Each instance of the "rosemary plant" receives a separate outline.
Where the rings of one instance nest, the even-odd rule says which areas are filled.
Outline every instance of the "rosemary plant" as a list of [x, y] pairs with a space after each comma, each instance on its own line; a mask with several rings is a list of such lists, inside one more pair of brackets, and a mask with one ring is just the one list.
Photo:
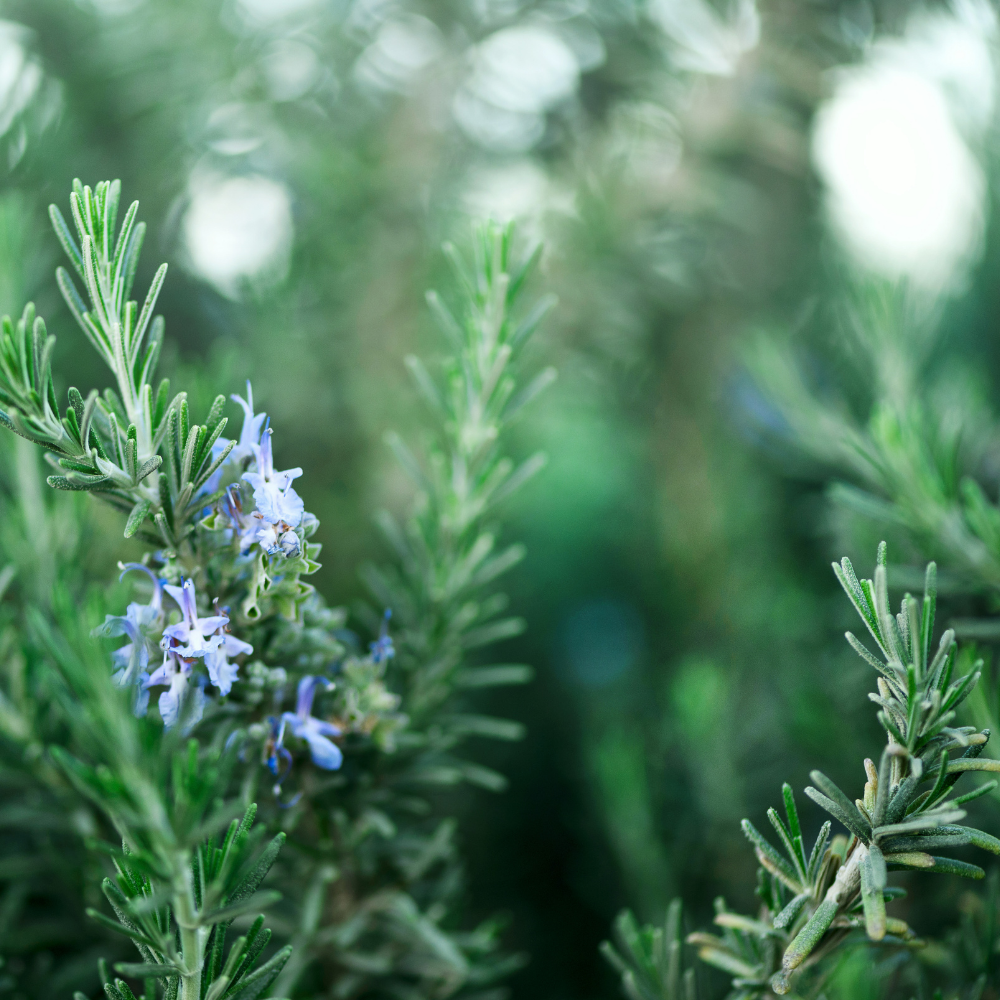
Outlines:
[[[731, 997], [745, 999], [787, 995], [814, 996], [831, 956], [862, 940], [898, 948], [915, 948], [920, 942], [905, 921], [888, 915], [885, 906], [902, 891], [887, 884], [890, 871], [927, 871], [983, 879], [984, 869], [940, 853], [948, 848], [970, 844], [1000, 855], [1000, 839], [963, 823], [965, 804], [997, 787], [994, 779], [958, 796], [952, 789], [965, 772], [1000, 771], [1000, 761], [981, 756], [991, 732], [957, 724], [957, 712], [981, 678], [981, 660], [962, 671], [954, 631], [945, 629], [935, 647], [936, 565], [928, 564], [922, 600], [907, 594], [895, 616], [889, 606], [886, 545], [881, 543], [873, 579], [858, 579], [848, 558], [833, 569], [874, 643], [874, 651], [849, 631], [847, 641], [877, 673], [877, 690], [868, 696], [879, 706], [878, 718], [888, 738], [878, 762], [864, 760], [865, 781], [861, 797], [852, 798], [821, 772], [813, 771], [805, 794], [830, 815], [811, 844], [804, 833], [791, 786], [783, 785], [784, 819], [772, 808], [767, 815], [781, 845], [779, 850], [746, 819], [742, 825], [759, 863], [758, 890], [761, 906], [755, 917], [733, 913], [718, 899], [714, 921], [722, 934], [692, 933], [686, 939], [702, 960], [732, 976]], [[606, 943], [603, 950], [622, 974], [625, 991], [634, 1000], [693, 998], [696, 984], [692, 972], [681, 974], [680, 905], [671, 904], [666, 930], [639, 929], [630, 913], [623, 914], [617, 923], [618, 949]], [[845, 831], [830, 837], [834, 821]]]
[[[935, 310], [918, 304], [906, 290], [876, 286], [854, 289], [854, 303], [838, 329], [841, 350], [821, 359], [831, 385], [819, 392], [806, 375], [809, 365], [777, 337], [758, 338], [747, 355], [752, 376], [762, 393], [757, 408], [763, 435], [811, 460], [841, 509], [850, 512], [883, 533], [890, 532], [910, 551], [937, 559], [948, 572], [953, 588], [995, 590], [1000, 584], [1000, 509], [994, 502], [990, 455], [997, 428], [994, 413], [972, 379], [945, 368], [934, 360], [946, 333]], [[857, 368], [860, 402], [840, 391], [835, 371], [846, 362]]]
[[[70, 200], [75, 233], [53, 205], [52, 224], [77, 277], [60, 268], [56, 278], [72, 315], [114, 375], [115, 387], [101, 394], [70, 389], [65, 411], [57, 405], [52, 372], [54, 341], [29, 304], [18, 323], [4, 318], [0, 351], [0, 423], [43, 448], [55, 490], [89, 492], [125, 514], [123, 532], [147, 544], [142, 561], [120, 564], [122, 578], [143, 585], [143, 597], [99, 625], [98, 600], [79, 607], [66, 589], [56, 589], [47, 610], [28, 610], [32, 640], [56, 670], [71, 751], [56, 744], [49, 755], [122, 840], [108, 849], [117, 874], [102, 887], [117, 920], [94, 910], [93, 919], [132, 938], [143, 961], [115, 965], [122, 979], [103, 978], [110, 1000], [131, 1000], [139, 980], [144, 1000], [252, 1000], [273, 988], [284, 995], [404, 994], [415, 989], [442, 996], [499, 978], [521, 961], [500, 955], [494, 923], [463, 932], [451, 911], [461, 883], [454, 824], [426, 793], [464, 781], [498, 791], [505, 779], [456, 753], [468, 736], [519, 739], [521, 726], [467, 710], [468, 691], [528, 680], [528, 667], [472, 665], [468, 653], [521, 631], [494, 582], [524, 555], [519, 545], [496, 550], [496, 507], [544, 464], [538, 455], [516, 467], [504, 450], [504, 432], [519, 410], [553, 379], [547, 369], [518, 391], [517, 360], [551, 302], [516, 318], [516, 304], [538, 253], [515, 265], [511, 231], [488, 225], [477, 234], [471, 271], [450, 247], [460, 285], [458, 318], [433, 293], [428, 299], [448, 341], [440, 381], [415, 357], [407, 362], [437, 422], [423, 458], [393, 435], [389, 441], [418, 488], [412, 514], [403, 525], [380, 519], [397, 561], [364, 573], [379, 608], [363, 611], [374, 637], [365, 652], [345, 628], [346, 613], [328, 608], [304, 578], [318, 569], [317, 523], [292, 485], [304, 470], [275, 471], [272, 429], [247, 388], [239, 439], [226, 439], [225, 397], [217, 397], [201, 424], [193, 422], [186, 394], [153, 382], [165, 328], [154, 307], [167, 267], [158, 269], [141, 310], [130, 297], [144, 233], [134, 202], [116, 231], [121, 186], [116, 180], [89, 188], [76, 181]], [[271, 910], [273, 932], [290, 943], [268, 955], [269, 931], [257, 911]], [[126, 640], [108, 656], [96, 639]], [[271, 868], [274, 889], [257, 890]], [[227, 950], [226, 937], [235, 921], [239, 934]]]
[[[995, 412], [967, 370], [948, 369], [935, 361], [947, 332], [937, 311], [919, 303], [908, 290], [875, 285], [856, 288], [843, 339], [869, 377], [858, 380], [863, 389], [860, 405], [833, 386], [816, 393], [794, 352], [775, 338], [759, 340], [749, 355], [750, 367], [763, 396], [759, 401], [767, 413], [768, 437], [810, 460], [834, 503], [835, 518], [847, 545], [877, 533], [889, 535], [907, 563], [921, 559], [938, 559], [949, 592], [963, 596], [976, 617], [954, 619], [953, 625], [960, 638], [993, 643], [1000, 634], [993, 613], [1000, 580], [1000, 519], [992, 457], [997, 430]], [[1000, 726], [1000, 686], [992, 666], [970, 695], [969, 716], [981, 726]], [[834, 355], [824, 359], [831, 369], [844, 360]]]
[[[280, 832], [263, 851], [256, 850], [264, 827], [253, 827], [256, 806], [241, 807], [228, 794], [237, 754], [234, 746], [200, 746], [197, 740], [185, 741], [177, 728], [159, 740], [145, 721], [134, 716], [131, 693], [109, 683], [101, 648], [72, 633], [79, 619], [64, 595], [56, 593], [53, 610], [59, 631], [36, 609], [31, 614], [31, 625], [39, 644], [47, 648], [63, 682], [56, 690], [86, 761], [56, 745], [49, 752], [77, 788], [106, 815], [122, 846], [103, 845], [114, 861], [117, 878], [103, 880], [102, 890], [117, 919], [92, 910], [90, 917], [134, 940], [143, 962], [116, 964], [116, 971], [129, 978], [145, 980], [142, 996], [187, 998], [256, 997], [272, 983], [289, 955], [286, 948], [255, 968], [271, 932], [262, 929], [263, 917], [225, 952], [225, 938], [233, 919], [273, 901], [273, 893], [255, 894], [286, 836]], [[132, 1000], [134, 995], [126, 979], [109, 980], [105, 974], [105, 994], [112, 1000]]]
[[[447, 245], [458, 280], [461, 309], [457, 317], [433, 291], [427, 298], [447, 344], [440, 380], [415, 356], [405, 360], [435, 421], [422, 456], [393, 433], [387, 440], [418, 490], [411, 513], [402, 525], [385, 512], [378, 519], [396, 561], [384, 567], [369, 565], [361, 571], [378, 606], [392, 609], [391, 620], [368, 609], [369, 626], [381, 629], [373, 662], [347, 659], [342, 669], [348, 700], [343, 710], [359, 732], [391, 752], [380, 754], [365, 771], [343, 772], [290, 811], [310, 809], [312, 821], [331, 832], [304, 856], [298, 877], [308, 889], [289, 930], [297, 950], [279, 986], [286, 988], [311, 959], [325, 972], [317, 981], [336, 982], [339, 996], [377, 989], [398, 993], [415, 987], [441, 993], [492, 982], [522, 964], [519, 956], [498, 956], [497, 926], [490, 920], [468, 934], [448, 931], [447, 916], [461, 885], [454, 844], [455, 822], [435, 814], [426, 796], [464, 782], [495, 792], [506, 787], [503, 775], [465, 758], [458, 748], [471, 736], [511, 740], [523, 735], [520, 724], [469, 712], [469, 696], [489, 687], [526, 683], [531, 669], [519, 664], [471, 665], [469, 659], [478, 650], [522, 631], [522, 619], [504, 616], [507, 598], [495, 589], [495, 580], [524, 557], [517, 543], [497, 551], [496, 512], [499, 505], [544, 465], [537, 454], [516, 465], [504, 451], [505, 431], [518, 413], [554, 378], [547, 368], [517, 391], [516, 365], [521, 351], [552, 303], [546, 298], [518, 320], [512, 311], [538, 254], [515, 263], [510, 231], [489, 225], [477, 234], [472, 269]], [[392, 697], [374, 687], [381, 649], [391, 649]], [[384, 645], [386, 624], [393, 627], [392, 646]]]
[[85, 602], [81, 569], [85, 566], [99, 576], [113, 569], [100, 545], [108, 537], [92, 515], [99, 510], [82, 494], [46, 489], [34, 445], [7, 434], [0, 441], [0, 550], [3, 554], [3, 599], [0, 605], [0, 647], [3, 651], [0, 687], [0, 780], [6, 815], [0, 848], [3, 861], [2, 974], [5, 988], [17, 996], [71, 996], [73, 989], [96, 981], [99, 956], [113, 961], [131, 957], [127, 940], [85, 917], [85, 908], [100, 904], [105, 858], [84, 843], [102, 833], [99, 813], [88, 800], [82, 800], [45, 748], [50, 745], [75, 746], [67, 718], [60, 711], [59, 678], [48, 666], [48, 655], [26, 623], [29, 614], [42, 612], [49, 620], [56, 614], [55, 599], [65, 608], [67, 596]]

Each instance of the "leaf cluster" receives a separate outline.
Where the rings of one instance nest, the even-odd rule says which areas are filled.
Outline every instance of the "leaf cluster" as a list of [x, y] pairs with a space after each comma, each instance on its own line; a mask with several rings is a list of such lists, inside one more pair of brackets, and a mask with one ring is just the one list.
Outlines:
[[[301, 907], [290, 974], [277, 985], [286, 990], [301, 962], [334, 963], [345, 997], [372, 988], [450, 993], [463, 985], [488, 984], [521, 964], [521, 956], [498, 956], [498, 925], [489, 920], [470, 934], [449, 929], [447, 920], [461, 882], [453, 821], [440, 819], [432, 803], [440, 791], [466, 782], [494, 792], [505, 787], [505, 777], [457, 752], [471, 737], [516, 740], [524, 733], [521, 724], [475, 712], [467, 701], [488, 688], [526, 683], [532, 671], [520, 664], [479, 665], [477, 651], [522, 632], [523, 621], [504, 614], [508, 602], [495, 583], [524, 557], [522, 545], [498, 546], [495, 519], [500, 503], [544, 464], [541, 455], [516, 465], [508, 455], [507, 433], [514, 415], [552, 379], [549, 373], [527, 394], [518, 388], [518, 366], [524, 346], [546, 310], [535, 309], [519, 320], [520, 299], [538, 254], [518, 260], [511, 229], [488, 225], [477, 232], [470, 266], [448, 247], [457, 271], [457, 307], [452, 311], [437, 294], [428, 296], [446, 351], [437, 376], [414, 357], [406, 361], [433, 419], [433, 431], [414, 449], [392, 434], [387, 440], [418, 491], [409, 517], [401, 523], [384, 514], [378, 518], [394, 558], [390, 566], [366, 566], [362, 573], [379, 608], [392, 608], [391, 629], [396, 655], [385, 665], [347, 657], [337, 675], [338, 719], [363, 718], [362, 705], [389, 704], [377, 685], [399, 694], [390, 711], [370, 716], [372, 736], [391, 741], [392, 753], [371, 761], [372, 775], [348, 771], [306, 795], [294, 811], [304, 810], [303, 822], [333, 823], [343, 849], [316, 854], [298, 877], [313, 881], [307, 897], [325, 893], [328, 910], [346, 913], [345, 920], [316, 920], [312, 903]], [[315, 881], [334, 864], [340, 877], [328, 883]], [[382, 616], [369, 610], [365, 619], [374, 633]]]
[[775, 848], [747, 819], [742, 824], [760, 865], [758, 894], [763, 905], [755, 918], [732, 913], [718, 900], [715, 921], [723, 936], [695, 932], [686, 939], [698, 948], [699, 958], [732, 976], [732, 998], [743, 1000], [788, 994], [797, 978], [851, 940], [864, 939], [886, 945], [913, 947], [919, 943], [905, 922], [887, 915], [886, 904], [901, 893], [887, 884], [889, 871], [928, 871], [983, 879], [983, 868], [942, 854], [946, 849], [971, 845], [1000, 855], [1000, 838], [960, 823], [967, 815], [962, 805], [992, 790], [995, 780], [959, 796], [952, 792], [957, 781], [969, 771], [1000, 771], [1000, 763], [981, 756], [990, 732], [954, 725], [957, 710], [979, 681], [981, 663], [955, 678], [957, 648], [953, 631], [947, 629], [931, 655], [936, 603], [936, 567], [928, 565], [922, 600], [905, 595], [898, 615], [889, 613], [886, 543], [879, 546], [874, 579], [859, 580], [847, 558], [833, 569], [877, 645], [880, 659], [849, 632], [847, 641], [878, 673], [878, 692], [873, 694], [888, 741], [877, 766], [867, 759], [863, 798], [852, 799], [821, 771], [813, 771], [805, 793], [848, 831], [830, 840], [831, 820], [826, 821], [807, 852], [792, 788], [784, 785], [785, 821], [772, 809], [767, 812], [782, 849]]
[[608, 941], [602, 943], [601, 952], [621, 976], [623, 989], [629, 1000], [697, 1000], [698, 995], [695, 968], [685, 966], [682, 904], [680, 899], [675, 899], [669, 904], [663, 926], [640, 927], [631, 911], [623, 911], [616, 920], [614, 927], [615, 943]]
[[[222, 414], [224, 396], [216, 398], [203, 424], [192, 424], [185, 393], [170, 396], [169, 380], [163, 379], [155, 390], [152, 383], [160, 354], [165, 324], [153, 311], [168, 270], [165, 263], [157, 270], [141, 310], [130, 296], [146, 227], [137, 220], [138, 202], [131, 203], [115, 239], [121, 182], [101, 182], [93, 190], [76, 179], [70, 201], [76, 236], [55, 204], [49, 208], [56, 233], [78, 279], [84, 283], [86, 301], [66, 268], [57, 268], [57, 282], [72, 315], [114, 375], [117, 389], [92, 390], [85, 399], [76, 387], [68, 390], [69, 407], [59, 416], [50, 366], [55, 342], [30, 304], [16, 325], [4, 317], [0, 334], [0, 399], [8, 409], [0, 414], [2, 424], [42, 446], [58, 472], [47, 479], [57, 489], [93, 491], [128, 514], [124, 536], [131, 537], [150, 519], [160, 531], [148, 537], [174, 548], [193, 530], [193, 520], [208, 499], [198, 493], [227, 458], [232, 444], [217, 453], [212, 449], [228, 422]], [[158, 474], [166, 458], [166, 476]]]
[[[165, 884], [153, 867], [125, 847], [115, 856], [116, 880], [106, 879], [101, 887], [117, 918], [116, 922], [93, 910], [90, 916], [132, 939], [144, 960], [140, 963], [119, 963], [114, 967], [121, 975], [145, 981], [145, 997], [156, 997], [155, 983], [167, 1000], [178, 998], [185, 961], [180, 944], [182, 933], [208, 933], [204, 945], [205, 960], [200, 971], [200, 995], [206, 1000], [255, 1000], [266, 992], [286, 963], [291, 950], [287, 945], [262, 965], [258, 963], [272, 935], [259, 915], [247, 932], [234, 941], [226, 954], [225, 940], [233, 921], [271, 904], [279, 895], [273, 892], [256, 893], [285, 839], [280, 833], [261, 851], [254, 850], [264, 830], [252, 827], [257, 806], [250, 805], [241, 819], [234, 819], [215, 844], [210, 839], [198, 845], [192, 860], [190, 876], [194, 891], [195, 918], [180, 928], [171, 905], [171, 885]], [[120, 979], [104, 985], [109, 1000], [135, 1000], [128, 984]]]
[[[103, 889], [118, 919], [96, 916], [101, 927], [122, 931], [139, 945], [142, 962], [116, 966], [123, 979], [106, 978], [105, 991], [115, 1000], [132, 996], [127, 980], [148, 979], [145, 993], [195, 1000], [282, 994], [336, 982], [337, 996], [421, 991], [442, 995], [495, 982], [524, 960], [499, 953], [500, 923], [490, 920], [469, 931], [457, 929], [454, 914], [462, 879], [454, 821], [440, 815], [436, 793], [461, 781], [499, 791], [506, 779], [455, 751], [471, 737], [518, 740], [522, 726], [478, 713], [467, 702], [482, 689], [527, 682], [531, 670], [519, 664], [480, 665], [476, 651], [522, 631], [523, 621], [504, 614], [507, 601], [495, 582], [524, 556], [521, 545], [497, 546], [499, 505], [544, 464], [540, 455], [516, 465], [507, 453], [506, 432], [512, 421], [552, 378], [551, 370], [519, 389], [520, 355], [551, 302], [519, 318], [519, 298], [538, 253], [517, 261], [511, 230], [490, 225], [477, 234], [471, 269], [458, 262], [459, 322], [435, 295], [429, 299], [449, 345], [437, 379], [415, 358], [408, 364], [434, 415], [434, 432], [413, 452], [397, 438], [390, 442], [419, 488], [410, 517], [401, 525], [382, 519], [397, 565], [365, 573], [379, 606], [392, 608], [389, 654], [361, 656], [342, 632], [344, 617], [328, 609], [299, 577], [318, 568], [314, 517], [303, 515], [298, 552], [283, 558], [259, 552], [245, 558], [208, 482], [232, 451], [217, 445], [226, 424], [219, 395], [201, 426], [192, 423], [186, 394], [152, 387], [164, 326], [152, 313], [166, 270], [160, 268], [142, 310], [129, 298], [144, 231], [132, 205], [114, 241], [120, 185], [104, 182], [93, 190], [76, 183], [71, 199], [75, 236], [56, 208], [51, 217], [77, 279], [61, 268], [57, 280], [75, 318], [116, 378], [116, 388], [84, 397], [73, 388], [66, 416], [57, 416], [50, 367], [52, 340], [29, 310], [22, 324], [10, 327], [5, 403], [13, 429], [44, 447], [58, 470], [49, 485], [92, 493], [128, 513], [125, 532], [159, 547], [150, 565], [169, 582], [195, 581], [200, 601], [228, 608], [233, 631], [255, 649], [226, 700], [210, 698], [202, 718], [185, 696], [175, 730], [164, 733], [154, 718], [133, 719], [133, 693], [109, 684], [107, 652], [92, 643], [80, 610], [63, 595], [54, 616], [29, 612], [33, 635], [57, 669], [59, 702], [77, 745], [50, 755], [76, 788], [109, 818], [124, 846], [108, 850], [118, 873]], [[226, 950], [229, 923], [278, 901], [273, 895], [246, 896], [237, 876], [250, 843], [232, 820], [234, 786], [244, 802], [261, 780], [273, 793], [262, 800], [266, 821], [296, 834], [277, 871], [286, 892], [270, 923], [290, 945], [262, 967], [253, 966], [268, 940], [260, 924]], [[269, 744], [289, 691], [307, 674], [333, 677], [332, 689], [318, 694], [312, 713], [339, 726], [345, 765], [334, 773], [316, 769], [296, 736], [285, 734], [294, 754], [291, 775], [269, 773]], [[261, 878], [276, 856], [280, 837], [265, 850]], [[153, 652], [142, 636], [133, 642], [132, 659]], [[185, 743], [178, 734], [190, 729], [199, 739]]]

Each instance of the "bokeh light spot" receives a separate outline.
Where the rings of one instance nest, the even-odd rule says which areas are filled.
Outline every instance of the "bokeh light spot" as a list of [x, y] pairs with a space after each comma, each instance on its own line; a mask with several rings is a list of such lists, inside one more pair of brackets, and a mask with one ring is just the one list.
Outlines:
[[183, 220], [183, 235], [192, 270], [226, 296], [235, 299], [241, 297], [251, 284], [256, 288], [271, 286], [287, 276], [293, 235], [290, 194], [283, 184], [262, 176], [201, 179], [194, 183], [190, 204]]

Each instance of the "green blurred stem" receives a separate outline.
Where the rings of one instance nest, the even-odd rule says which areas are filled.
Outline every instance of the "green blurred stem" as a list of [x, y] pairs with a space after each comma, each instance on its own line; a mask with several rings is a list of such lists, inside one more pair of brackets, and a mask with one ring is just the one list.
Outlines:
[[175, 873], [173, 881], [173, 910], [180, 934], [182, 967], [180, 1000], [201, 1000], [201, 985], [206, 935], [204, 927], [200, 925], [195, 901], [191, 861], [187, 852], [180, 852], [176, 857]]

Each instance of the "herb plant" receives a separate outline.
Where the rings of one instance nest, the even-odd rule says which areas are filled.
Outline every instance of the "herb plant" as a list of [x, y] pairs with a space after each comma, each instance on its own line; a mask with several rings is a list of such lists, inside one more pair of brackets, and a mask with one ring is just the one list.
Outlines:
[[[933, 872], [982, 879], [986, 873], [980, 866], [945, 855], [947, 849], [969, 845], [1000, 855], [1000, 838], [961, 823], [967, 817], [964, 805], [998, 787], [994, 779], [958, 795], [955, 786], [966, 772], [1000, 772], [1000, 761], [982, 756], [991, 732], [959, 724], [959, 711], [980, 680], [983, 663], [960, 655], [953, 630], [947, 628], [934, 643], [938, 572], [933, 562], [927, 566], [922, 600], [906, 594], [896, 615], [890, 610], [886, 543], [880, 545], [873, 578], [859, 580], [847, 557], [833, 570], [862, 620], [875, 650], [848, 631], [848, 643], [877, 674], [877, 690], [870, 694], [888, 741], [878, 761], [865, 759], [863, 795], [853, 798], [816, 769], [804, 793], [829, 815], [814, 839], [805, 835], [791, 786], [783, 785], [784, 820], [773, 807], [767, 814], [781, 848], [777, 848], [747, 819], [741, 826], [757, 857], [759, 910], [753, 917], [735, 913], [718, 899], [714, 921], [722, 934], [695, 932], [685, 938], [701, 960], [731, 976], [730, 997], [744, 999], [791, 995], [818, 996], [839, 953], [866, 940], [888, 948], [913, 949], [922, 945], [906, 922], [887, 913], [886, 905], [903, 893], [887, 883], [891, 871]], [[698, 994], [693, 970], [684, 971], [680, 902], [672, 903], [664, 928], [639, 928], [631, 913], [622, 913], [616, 925], [618, 945], [604, 944], [604, 952], [621, 974], [624, 987], [631, 1000], [690, 1000]]]
[[380, 518], [394, 561], [363, 573], [376, 606], [358, 612], [373, 637], [366, 647], [305, 579], [319, 568], [318, 522], [295, 489], [309, 472], [276, 469], [273, 429], [246, 387], [239, 437], [227, 438], [226, 397], [218, 395], [199, 424], [186, 395], [154, 381], [166, 324], [154, 310], [168, 267], [157, 269], [141, 309], [131, 296], [145, 231], [136, 202], [120, 214], [120, 182], [76, 183], [70, 197], [72, 228], [55, 205], [50, 216], [71, 268], [57, 270], [57, 282], [71, 314], [115, 378], [103, 393], [69, 388], [67, 407], [58, 404], [53, 369], [55, 341], [30, 304], [17, 322], [4, 317], [0, 347], [0, 422], [44, 451], [50, 487], [71, 495], [86, 492], [120, 512], [122, 534], [141, 543], [141, 557], [119, 564], [121, 581], [140, 594], [121, 614], [99, 614], [109, 598], [98, 591], [81, 601], [61, 577], [25, 608], [26, 640], [40, 660], [36, 671], [56, 693], [60, 721], [46, 733], [39, 725], [32, 687], [5, 692], [4, 736], [24, 746], [42, 741], [47, 764], [24, 775], [56, 798], [91, 804], [89, 843], [107, 856], [115, 871], [101, 883], [107, 906], [88, 910], [94, 922], [132, 938], [140, 960], [101, 965], [104, 991], [110, 999], [247, 1000], [268, 996], [444, 995], [501, 978], [522, 960], [501, 954], [495, 922], [465, 931], [454, 913], [462, 884], [455, 821], [442, 814], [436, 790], [464, 783], [499, 791], [504, 777], [465, 758], [460, 748], [469, 736], [518, 739], [520, 725], [469, 711], [475, 690], [528, 681], [527, 666], [470, 662], [473, 652], [521, 631], [494, 582], [524, 556], [521, 545], [498, 546], [498, 507], [544, 464], [539, 455], [516, 465], [505, 451], [507, 425], [554, 377], [549, 369], [519, 387], [519, 357], [551, 301], [519, 316], [516, 308], [538, 252], [516, 264], [512, 230], [489, 224], [476, 233], [471, 266], [450, 246], [459, 288], [455, 313], [433, 292], [428, 299], [447, 342], [439, 376], [415, 357], [406, 360], [434, 421], [417, 452], [395, 434], [388, 440], [417, 489], [411, 512], [403, 521]]

